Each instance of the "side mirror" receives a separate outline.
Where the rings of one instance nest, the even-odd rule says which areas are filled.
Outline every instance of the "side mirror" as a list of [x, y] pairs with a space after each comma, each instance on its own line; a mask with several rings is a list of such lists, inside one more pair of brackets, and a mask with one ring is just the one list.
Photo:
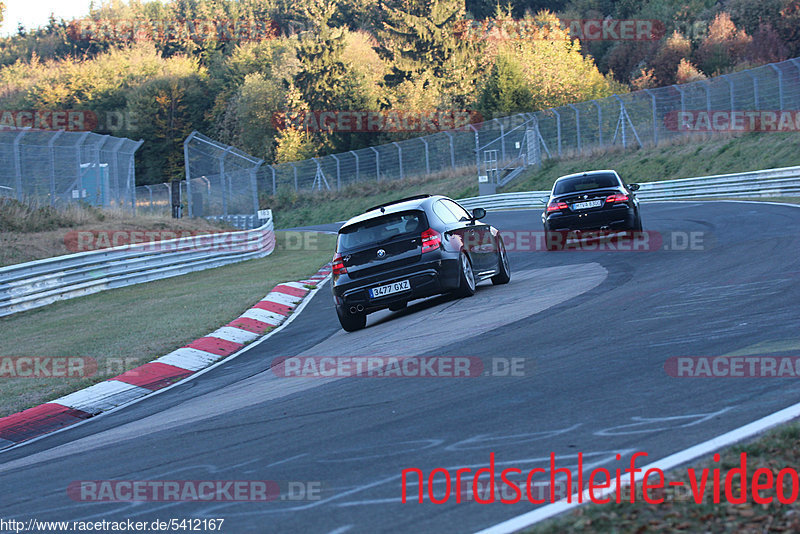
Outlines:
[[634, 191], [636, 191], [640, 189], [640, 185], [635, 183], [628, 185], [629, 190]]
[[472, 211], [472, 219], [474, 220], [478, 220], [484, 218], [486, 214], [486, 210], [483, 208], [474, 208]]

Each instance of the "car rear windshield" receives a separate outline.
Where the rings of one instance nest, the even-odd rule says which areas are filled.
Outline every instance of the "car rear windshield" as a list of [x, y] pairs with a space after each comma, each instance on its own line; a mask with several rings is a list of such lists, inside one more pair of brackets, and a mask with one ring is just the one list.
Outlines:
[[338, 237], [337, 248], [339, 252], [390, 241], [396, 237], [404, 235], [420, 235], [427, 227], [424, 211], [414, 210], [389, 214], [359, 222], [341, 229]]
[[559, 195], [590, 190], [603, 188], [618, 187], [620, 184], [616, 175], [609, 173], [603, 174], [596, 174], [585, 176], [579, 176], [571, 178], [559, 180], [555, 185], [553, 195]]

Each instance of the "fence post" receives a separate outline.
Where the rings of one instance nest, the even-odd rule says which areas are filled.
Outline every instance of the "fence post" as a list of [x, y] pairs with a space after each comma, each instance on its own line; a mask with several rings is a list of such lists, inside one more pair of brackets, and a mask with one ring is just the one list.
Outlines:
[[375, 153], [376, 157], [376, 175], [377, 181], [380, 181], [380, 161], [379, 154], [378, 150], [374, 147], [368, 147]]
[[256, 174], [258, 170], [264, 162], [264, 160], [259, 160], [257, 164], [251, 169], [251, 185], [253, 192], [254, 209], [253, 213], [257, 215], [259, 208], [258, 187]]
[[360, 177], [359, 163], [359, 159], [358, 154], [354, 151], [350, 151], [353, 155], [356, 161], [356, 182], [358, 182]]
[[220, 176], [220, 183], [222, 191], [223, 215], [226, 216], [228, 215], [228, 200], [226, 184], [225, 167], [225, 158], [232, 148], [229, 146], [223, 153], [220, 158], [219, 162]]
[[647, 94], [651, 97], [652, 105], [652, 111], [653, 133], [653, 140], [654, 146], [658, 146], [658, 131], [657, 116], [657, 112], [656, 105], [657, 107], [656, 97], [654, 93], [651, 89], [645, 89], [646, 94]]
[[676, 84], [672, 86], [674, 88], [679, 92], [681, 101], [681, 113], [685, 112], [685, 97], [684, 90]]
[[[137, 203], [136, 195], [135, 174], [135, 153], [141, 146], [144, 142], [144, 140], [140, 139], [133, 148], [129, 156], [128, 173], [128, 182], [130, 185], [130, 189], [132, 193], [131, 200], [132, 212], [136, 215]], [[187, 182], [187, 194], [191, 195], [191, 190]]]
[[497, 118], [493, 120], [498, 124], [500, 129], [501, 151], [501, 161], [505, 163], [506, 159], [505, 142], [504, 126]]
[[576, 119], [577, 143], [577, 149], [579, 154], [582, 152], [581, 143], [580, 115], [578, 108], [573, 104], [568, 105], [575, 111]]
[[187, 209], [189, 218], [193, 217], [193, 203], [191, 187], [191, 178], [189, 154], [188, 148], [189, 142], [193, 139], [197, 132], [193, 131], [184, 141], [183, 145], [185, 169], [185, 173], [187, 185]]
[[600, 104], [595, 100], [591, 100], [597, 108], [598, 114], [598, 143], [601, 148], [603, 144], [602, 129], [602, 110]]
[[557, 135], [557, 150], [560, 158], [562, 154], [562, 145], [561, 122], [561, 118], [560, 113], [554, 107], [552, 110], [556, 117]]
[[721, 75], [722, 76], [720, 77], [724, 79], [729, 83], [730, 101], [730, 111], [734, 111], [735, 110], [734, 99], [734, 86], [733, 82], [727, 74]]
[[445, 131], [444, 133], [448, 136], [449, 140], [451, 166], [454, 170], [456, 168], [455, 161], [454, 148], [454, 144], [452, 134], [451, 132]]
[[753, 88], [754, 102], [755, 110], [760, 110], [759, 95], [758, 81], [754, 74], [750, 70], [746, 70], [747, 74], [752, 78], [753, 82]]
[[337, 183], [337, 191], [340, 191], [341, 187], [340, 172], [340, 163], [339, 159], [335, 154], [331, 154], [331, 155], [334, 159], [336, 161]]
[[55, 163], [56, 165], [55, 156], [54, 143], [60, 135], [64, 133], [63, 129], [52, 136], [48, 142], [48, 147], [50, 158], [50, 198], [51, 196], [50, 202], [51, 206], [55, 206], [56, 191], [55, 188]]
[[275, 169], [273, 165], [269, 165], [270, 169], [271, 169], [272, 181], [272, 193], [274, 197], [276, 194], [276, 173]]
[[425, 137], [420, 137], [419, 139], [421, 140], [425, 147], [425, 157], [426, 171], [426, 175], [430, 175], [429, 155], [428, 144], [427, 139], [426, 141]]
[[[13, 145], [13, 154], [15, 170], [15, 184], [17, 191], [17, 200], [22, 202], [23, 198], [21, 167], [19, 148], [20, 139], [27, 133], [24, 129], [14, 138]], [[78, 157], [78, 167], [80, 170], [80, 157]]]
[[[125, 142], [125, 138], [120, 138], [116, 144], [112, 152], [112, 156], [109, 161], [109, 167], [113, 168], [113, 173], [115, 185], [117, 206], [121, 207], [125, 204], [121, 200], [120, 196], [118, 157], [119, 151]], [[109, 172], [109, 180], [112, 173], [110, 170]]]
[[477, 128], [473, 124], [469, 124], [469, 127], [474, 131], [475, 141], [475, 148], [476, 170], [480, 175], [480, 171], [479, 140], [479, 134]]
[[403, 177], [404, 179], [403, 172], [402, 150], [398, 142], [394, 142], [391, 144], [393, 144], [397, 147], [398, 151], [399, 167], [400, 178], [402, 181]]
[[153, 196], [151, 186], [147, 185], [143, 186], [148, 190], [149, 196], [149, 208], [151, 213], [153, 213]]
[[779, 104], [780, 111], [784, 111], [784, 99], [783, 84], [783, 80], [782, 71], [774, 64], [769, 64], [770, 67], [777, 73], [778, 79]]
[[290, 166], [291, 165], [293, 169], [294, 179], [294, 187], [296, 192], [298, 192], [298, 183], [297, 170], [295, 164], [292, 162], [290, 162]]

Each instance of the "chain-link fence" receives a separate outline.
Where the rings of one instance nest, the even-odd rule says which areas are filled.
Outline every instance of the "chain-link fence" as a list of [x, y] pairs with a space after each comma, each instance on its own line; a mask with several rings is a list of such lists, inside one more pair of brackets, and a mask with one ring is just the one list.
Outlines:
[[[528, 113], [521, 113], [423, 136], [347, 152], [288, 163], [266, 165], [260, 160], [195, 132], [184, 143], [187, 181], [180, 184], [192, 216], [223, 216], [255, 213], [258, 208], [258, 193], [277, 194], [280, 190], [303, 191], [338, 190], [359, 183], [402, 179], [450, 170], [473, 168], [479, 180], [494, 187], [506, 184], [530, 165], [540, 163], [544, 159], [586, 154], [615, 147], [641, 147], [658, 145], [692, 133], [800, 130], [800, 58], [695, 82], [634, 92]], [[138, 194], [142, 205], [154, 209], [169, 208], [170, 184], [161, 184]]]
[[501, 186], [514, 178], [525, 166], [538, 163], [541, 159], [584, 154], [612, 147], [640, 147], [657, 145], [694, 132], [723, 132], [800, 130], [800, 58], [689, 83], [634, 92], [528, 113], [517, 114], [430, 135], [338, 154], [289, 163], [264, 166], [257, 172], [260, 191], [274, 194], [283, 188], [298, 191], [337, 190], [358, 182], [393, 180], [471, 166], [482, 180]]
[[33, 199], [57, 206], [70, 202], [81, 201], [105, 207], [115, 207], [133, 211], [135, 204], [135, 173], [134, 154], [143, 142], [88, 132], [75, 132], [4, 128], [0, 132], [0, 195], [19, 199]]
[[189, 216], [201, 217], [252, 214], [258, 210], [257, 174], [263, 162], [233, 147], [219, 143], [197, 132], [193, 132], [184, 142], [184, 153], [186, 173], [186, 197]]

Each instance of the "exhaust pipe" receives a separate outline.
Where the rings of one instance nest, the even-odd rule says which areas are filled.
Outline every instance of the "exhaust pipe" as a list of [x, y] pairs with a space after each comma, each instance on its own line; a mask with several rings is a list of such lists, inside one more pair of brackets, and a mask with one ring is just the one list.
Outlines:
[[357, 306], [357, 311], [359, 312], [363, 312], [364, 310], [364, 306], [360, 304], [358, 305]]
[[355, 314], [357, 310], [356, 306], [351, 306], [350, 308], [350, 312], [351, 314]]

